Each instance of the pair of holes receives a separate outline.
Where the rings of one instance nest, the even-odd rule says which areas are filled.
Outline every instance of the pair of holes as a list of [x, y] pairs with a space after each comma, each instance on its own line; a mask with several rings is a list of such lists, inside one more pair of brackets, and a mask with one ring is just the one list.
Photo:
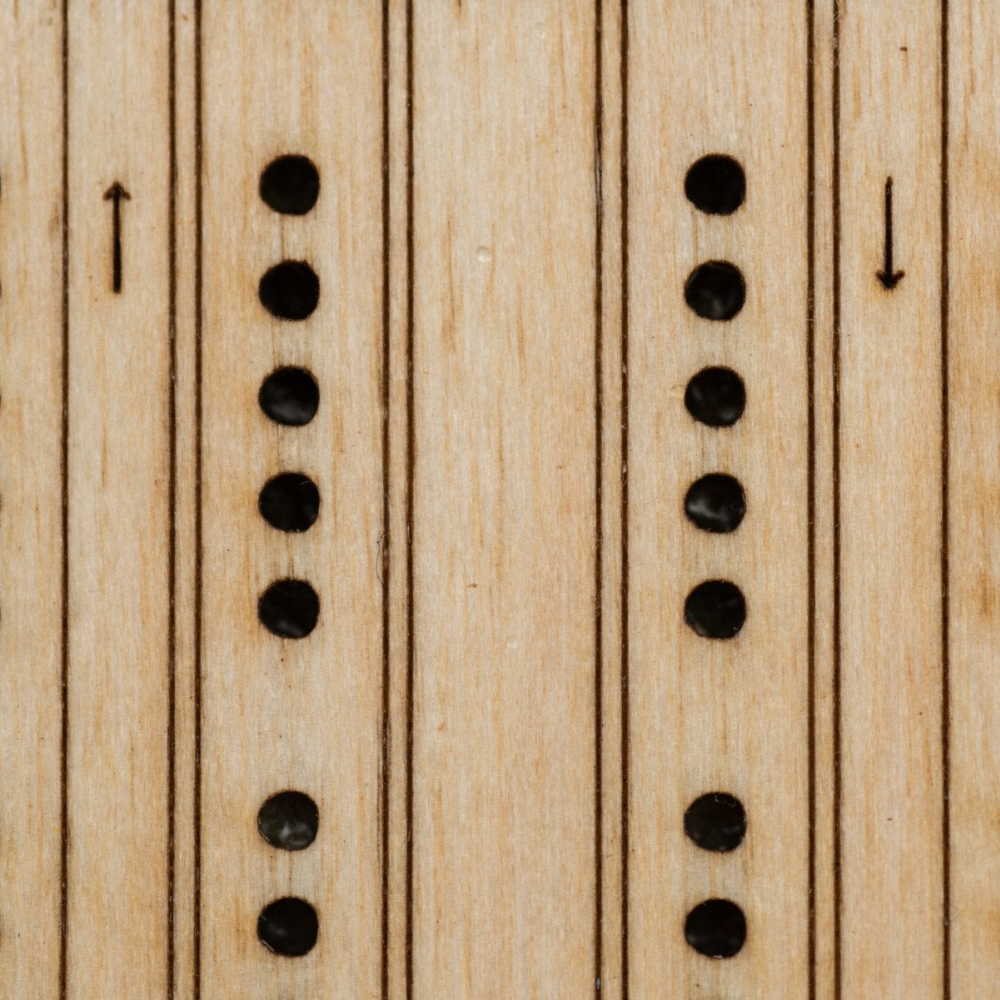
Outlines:
[[[306, 638], [314, 629], [318, 621], [320, 606], [318, 594], [308, 582], [296, 579], [284, 579], [272, 583], [258, 599], [258, 618], [265, 627], [277, 637], [295, 639]], [[269, 480], [260, 493], [258, 504], [261, 515], [272, 526], [285, 532], [299, 532], [307, 530], [317, 520], [321, 496], [313, 480], [301, 473], [283, 473]]]
[[[710, 320], [725, 321], [734, 318], [744, 306], [746, 295], [746, 283], [739, 269], [730, 262], [713, 260], [698, 265], [690, 274], [685, 284], [685, 299], [689, 307], [699, 316]], [[689, 170], [685, 180], [685, 192], [688, 198], [697, 208], [709, 214], [730, 215], [742, 205], [746, 190], [745, 174], [739, 163], [731, 157], [714, 154], [700, 158]]]
[[[319, 278], [307, 262], [299, 260], [285, 260], [271, 267], [260, 280], [258, 289], [259, 301], [271, 314], [280, 319], [298, 321], [308, 318], [317, 308], [320, 292]], [[261, 174], [259, 189], [261, 198], [273, 210], [282, 214], [299, 216], [307, 214], [313, 207], [318, 199], [320, 187], [318, 170], [307, 157], [295, 154], [279, 157], [270, 163]]]
[[[302, 792], [283, 791], [270, 797], [259, 809], [257, 823], [259, 833], [267, 843], [276, 848], [291, 851], [303, 850], [312, 844], [318, 831], [319, 815], [315, 802]], [[258, 919], [257, 928], [258, 938], [268, 949], [277, 954], [292, 957], [302, 956], [313, 948], [318, 937], [318, 917], [314, 907], [298, 897], [285, 897], [274, 901], [264, 908]]]
[[[283, 791], [268, 798], [258, 812], [257, 824], [259, 833], [266, 842], [275, 848], [291, 851], [303, 850], [312, 844], [318, 832], [319, 814], [316, 804], [309, 796], [297, 791]], [[318, 915], [312, 905], [298, 897], [285, 897], [269, 903], [258, 917], [257, 934], [261, 943], [274, 953], [292, 958], [307, 954], [316, 944], [319, 928]]]
[[[712, 154], [701, 158], [692, 165], [685, 178], [685, 195], [698, 209], [709, 214], [730, 215], [742, 205], [747, 190], [744, 170], [734, 158], [719, 154]], [[686, 281], [684, 295], [688, 305], [699, 317], [726, 322], [736, 316], [744, 306], [746, 295], [746, 284], [738, 268], [728, 261], [708, 261], [695, 268]]]
[[[726, 793], [715, 792], [701, 796], [690, 805], [684, 816], [684, 830], [689, 839], [704, 850], [723, 853], [735, 850], [743, 842], [747, 825], [745, 809], [738, 799]], [[745, 943], [747, 930], [746, 920], [741, 908], [730, 900], [711, 899], [701, 903], [688, 913], [685, 923], [685, 939], [694, 950], [707, 957], [720, 958], [732, 957], [740, 951]]]
[[[696, 161], [689, 170], [685, 179], [685, 194], [698, 209], [708, 214], [730, 215], [744, 203], [747, 182], [743, 168], [734, 158], [721, 154], [709, 154]], [[281, 214], [306, 215], [317, 202], [320, 190], [320, 180], [317, 168], [307, 157], [299, 154], [289, 154], [275, 158], [261, 174], [259, 189], [260, 197], [270, 208]]]
[[[745, 597], [738, 586], [727, 580], [708, 580], [696, 586], [686, 598], [684, 612], [685, 621], [699, 636], [715, 639], [732, 639], [741, 631], [746, 621], [747, 610]], [[272, 583], [258, 599], [258, 619], [273, 634], [281, 638], [300, 639], [309, 635], [317, 625], [320, 608], [319, 598], [313, 587], [305, 581], [294, 579], [284, 579]]]

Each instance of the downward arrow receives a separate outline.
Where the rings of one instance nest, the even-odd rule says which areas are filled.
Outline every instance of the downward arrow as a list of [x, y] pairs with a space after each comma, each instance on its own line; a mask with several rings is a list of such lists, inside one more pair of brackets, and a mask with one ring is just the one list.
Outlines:
[[885, 185], [885, 239], [884, 262], [883, 270], [878, 271], [876, 276], [886, 290], [893, 290], [905, 275], [905, 271], [895, 271], [893, 265], [893, 184], [892, 177], [887, 177]]

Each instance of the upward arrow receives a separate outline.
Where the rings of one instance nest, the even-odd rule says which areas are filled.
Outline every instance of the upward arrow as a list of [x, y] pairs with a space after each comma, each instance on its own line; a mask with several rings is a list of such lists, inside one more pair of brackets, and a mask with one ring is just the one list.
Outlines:
[[112, 288], [115, 293], [120, 293], [122, 285], [122, 244], [121, 221], [121, 200], [130, 200], [131, 196], [120, 182], [115, 181], [104, 194], [104, 200], [111, 200], [113, 204], [113, 273]]
[[885, 289], [892, 291], [905, 275], [905, 271], [894, 271], [893, 262], [893, 180], [889, 176], [885, 183], [885, 236], [884, 263], [883, 270], [878, 271], [876, 276]]

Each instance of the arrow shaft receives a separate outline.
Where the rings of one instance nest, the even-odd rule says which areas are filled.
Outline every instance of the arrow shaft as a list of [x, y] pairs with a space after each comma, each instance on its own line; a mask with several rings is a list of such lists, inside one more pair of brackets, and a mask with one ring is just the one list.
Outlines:
[[888, 177], [885, 187], [885, 246], [884, 267], [886, 274], [891, 276], [893, 272], [893, 186], [892, 179]]
[[122, 250], [121, 227], [121, 198], [117, 194], [113, 199], [113, 290], [116, 294], [121, 292], [122, 282]]

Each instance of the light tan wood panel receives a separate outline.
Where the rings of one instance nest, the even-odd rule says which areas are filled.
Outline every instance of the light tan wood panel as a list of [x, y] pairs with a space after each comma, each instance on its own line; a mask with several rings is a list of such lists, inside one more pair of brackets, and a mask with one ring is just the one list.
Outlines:
[[[1000, 394], [996, 54], [1000, 17], [987, 2], [776, 1], [769, 4], [635, 0], [356, 0], [306, 4], [289, 0], [16, 0], [0, 19], [0, 997], [269, 999], [316, 996], [501, 999], [601, 994], [606, 1000], [731, 1000], [741, 996], [931, 1000], [989, 997], [1000, 969], [998, 807], [996, 442]], [[750, 818], [746, 840], [734, 854], [707, 854], [684, 836], [684, 809], [709, 790], [738, 794]], [[683, 195], [686, 169], [708, 152], [733, 154], [747, 171], [747, 202], [727, 218], [700, 214]], [[748, 493], [747, 519], [731, 536], [700, 533], [683, 514], [687, 486], [716, 470], [737, 475]], [[688, 379], [714, 363], [738, 370], [749, 392], [745, 416], [729, 430], [697, 425], [683, 407]], [[737, 582], [750, 609], [740, 636], [727, 642], [696, 637], [683, 621], [686, 594], [706, 578]], [[701, 957], [684, 941], [685, 914], [711, 896], [735, 900], [749, 919], [747, 944], [730, 961]], [[305, 153], [320, 167], [321, 196], [306, 216], [278, 216], [258, 196], [260, 171], [280, 153]], [[748, 302], [730, 324], [699, 319], [683, 302], [687, 275], [706, 260], [731, 260], [744, 272]], [[321, 809], [317, 842], [291, 855], [257, 834], [257, 810], [270, 793], [291, 788], [310, 793]], [[258, 490], [282, 470], [309, 474], [321, 490], [320, 519], [305, 534], [282, 534], [258, 515]], [[302, 323], [274, 319], [257, 300], [258, 279], [281, 259], [308, 260], [322, 283], [318, 310]], [[257, 596], [285, 576], [308, 580], [320, 597], [319, 626], [301, 641], [275, 638], [257, 620]], [[260, 381], [285, 363], [307, 366], [320, 383], [320, 410], [308, 427], [279, 427], [259, 410]], [[256, 940], [261, 907], [292, 894], [317, 907], [320, 940], [305, 958], [275, 956]], [[880, 286], [890, 175], [898, 285]], [[122, 291], [114, 291], [112, 182], [122, 182]]]
[[[837, 816], [840, 870], [840, 993], [845, 997], [864, 993], [927, 1000], [942, 996], [943, 943], [941, 550], [940, 93], [940, 4], [924, 1], [903, 18], [891, 3], [839, 6], [839, 202], [837, 360], [839, 365], [838, 436], [839, 702], [840, 807]], [[906, 275], [891, 292], [875, 276], [884, 266], [885, 181], [893, 178], [894, 265]]]
[[[68, 7], [69, 310], [68, 489], [69, 518], [68, 753], [67, 996], [163, 995], [168, 980], [169, 692], [172, 661], [170, 626], [170, 499], [169, 134], [168, 37], [170, 6], [165, 2], [134, 5], [122, 0], [97, 0]], [[104, 195], [118, 181], [132, 197], [121, 205], [123, 267], [121, 292], [113, 292], [113, 205]]]
[[[306, 996], [334, 987], [338, 996], [375, 996], [381, 977], [380, 749], [382, 732], [382, 587], [379, 564], [383, 519], [381, 372], [382, 344], [382, 12], [379, 4], [233, 3], [209, 0], [202, 6], [202, 381], [201, 709], [200, 868], [201, 993], [204, 998]], [[289, 788], [309, 794], [320, 808], [318, 837], [308, 849], [292, 853], [273, 848], [257, 834], [257, 811], [269, 795]], [[322, 495], [318, 520], [305, 534], [286, 534], [268, 525], [257, 512], [257, 495], [269, 478], [285, 470], [311, 476]], [[278, 426], [257, 407], [258, 387], [274, 367], [302, 364], [314, 374], [320, 390], [319, 412], [306, 427]], [[320, 172], [320, 199], [306, 216], [280, 216], [257, 196], [261, 171], [280, 154], [308, 155]], [[298, 959], [270, 953], [256, 938], [257, 917], [267, 903], [285, 896], [300, 896], [319, 912], [319, 937], [314, 949]], [[313, 586], [320, 600], [319, 624], [305, 639], [278, 639], [257, 621], [257, 598], [274, 580], [301, 579]], [[319, 306], [303, 321], [277, 320], [258, 302], [258, 281], [271, 266], [285, 259], [307, 261], [320, 280]]]
[[997, 123], [1000, 119], [1000, 11], [990, 2], [953, 3], [949, 22], [949, 182], [948, 189], [950, 286], [948, 324], [949, 364], [948, 398], [949, 418], [950, 734], [950, 824], [952, 996], [958, 1000], [991, 994], [1000, 976], [1000, 853], [997, 849], [1000, 812], [1000, 707], [996, 696], [997, 666], [1000, 656], [1000, 530], [996, 502], [1000, 485], [1000, 453], [997, 446], [1000, 418], [1000, 326], [997, 313], [1000, 188]]
[[570, 2], [496, 4], [418, 0], [413, 6], [414, 81], [413, 470], [412, 997], [589, 996], [595, 988], [595, 423], [595, 13], [593, 5]]
[[[636, 1000], [667, 996], [805, 996], [809, 980], [809, 689], [808, 404], [808, 28], [805, 4], [696, 4], [629, 3], [628, 186], [628, 657], [628, 980]], [[711, 215], [697, 209], [684, 195], [687, 169], [706, 154], [727, 154], [741, 163], [746, 175], [746, 202], [731, 215]], [[704, 850], [685, 836], [684, 813], [698, 797], [717, 791], [738, 797], [747, 813], [746, 840], [730, 854]], [[746, 386], [747, 411], [733, 427], [714, 428], [694, 420], [683, 402], [689, 380], [707, 366], [736, 370]], [[685, 495], [694, 482], [710, 472], [734, 475], [746, 492], [747, 516], [733, 533], [705, 533], [685, 516]], [[685, 601], [695, 586], [718, 579], [738, 585], [747, 603], [746, 624], [733, 639], [703, 637], [685, 623]], [[710, 898], [735, 902], [746, 916], [746, 944], [727, 960], [700, 954], [685, 941], [686, 914]], [[709, 261], [727, 261], [741, 269], [747, 302], [731, 321], [702, 318], [685, 303], [685, 286], [695, 267]]]
[[0, 178], [0, 441], [0, 731], [0, 768], [4, 774], [0, 812], [0, 995], [5, 999], [57, 995], [60, 963], [61, 878], [62, 556], [62, 302], [62, 23], [52, 10], [36, 5], [5, 4], [0, 24]]

